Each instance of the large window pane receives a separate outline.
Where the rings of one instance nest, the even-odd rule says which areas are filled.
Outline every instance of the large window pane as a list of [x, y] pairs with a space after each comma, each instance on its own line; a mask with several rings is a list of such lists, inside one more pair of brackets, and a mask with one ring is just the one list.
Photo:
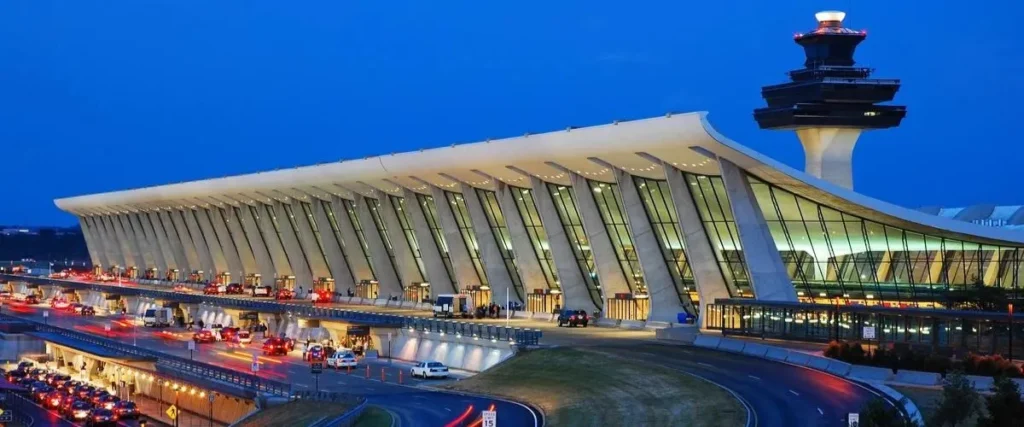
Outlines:
[[572, 188], [548, 183], [548, 189], [565, 232], [583, 277], [593, 303], [598, 307], [604, 306], [601, 296], [599, 279], [597, 274], [595, 261], [577, 206]]
[[504, 216], [501, 210], [495, 192], [480, 189], [476, 189], [477, 196], [480, 201], [489, 225], [504, 262], [505, 268], [513, 285], [513, 287], [519, 299], [524, 301], [525, 293], [518, 269], [518, 265], [514, 253], [512, 239]]
[[457, 287], [461, 287], [454, 274], [450, 256], [448, 245], [444, 236], [444, 232], [439, 222], [433, 197], [427, 195], [417, 194], [417, 198], [419, 202], [427, 224], [432, 236], [441, 256], [446, 272], [452, 284]]
[[[486, 274], [483, 268], [479, 250], [479, 246], [473, 228], [466, 203], [463, 195], [461, 194], [445, 191], [445, 196], [448, 202], [468, 253], [479, 281], [479, 285], [488, 285]], [[470, 285], [465, 283], [463, 286]]]
[[635, 245], [629, 232], [629, 226], [622, 209], [622, 203], [618, 188], [616, 184], [588, 181], [590, 187], [608, 236], [625, 277], [630, 291], [635, 294], [647, 294], [647, 289], [637, 255]]
[[753, 297], [739, 240], [723, 181], [721, 177], [685, 174], [686, 181], [690, 187], [691, 194], [697, 207], [716, 257], [724, 274], [727, 287], [731, 296], [738, 297]]
[[686, 307], [692, 307], [695, 313], [699, 310], [699, 296], [695, 284], [692, 270], [688, 262], [683, 240], [683, 236], [672, 201], [668, 182], [661, 180], [652, 180], [634, 176], [634, 183], [642, 201], [649, 221], [658, 241], [681, 303]]
[[368, 265], [371, 270], [374, 280], [376, 280], [378, 276], [375, 269], [367, 242], [365, 238], [364, 229], [359, 219], [356, 211], [357, 207], [353, 201], [347, 199], [343, 199], [344, 208], [347, 213], [352, 224], [356, 235]]
[[395, 212], [395, 214], [406, 238], [407, 242], [415, 260], [421, 276], [425, 281], [427, 277], [418, 241], [408, 216], [408, 212], [405, 207], [405, 199], [395, 196], [389, 196], [391, 199], [391, 204]]
[[560, 283], [545, 229], [542, 224], [538, 210], [531, 190], [526, 188], [510, 187], [511, 192], [530, 239], [536, 257], [543, 272], [549, 289], [560, 289]]

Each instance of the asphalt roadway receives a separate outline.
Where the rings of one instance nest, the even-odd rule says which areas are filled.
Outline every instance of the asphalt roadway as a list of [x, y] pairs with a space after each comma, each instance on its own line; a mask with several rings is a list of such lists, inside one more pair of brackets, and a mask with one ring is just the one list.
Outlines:
[[[83, 317], [38, 305], [14, 310], [5, 307], [5, 312], [38, 321], [43, 321], [43, 311], [51, 312], [47, 322], [52, 325], [108, 337], [129, 344], [133, 343], [145, 348], [239, 371], [250, 372], [253, 353], [257, 355], [260, 364], [259, 377], [290, 382], [296, 391], [313, 390], [318, 386], [320, 390], [345, 392], [365, 396], [370, 403], [387, 409], [397, 416], [399, 426], [469, 426], [480, 420], [480, 411], [492, 409], [496, 411], [500, 425], [515, 426], [533, 426], [541, 422], [538, 415], [525, 405], [489, 398], [437, 391], [425, 386], [443, 384], [445, 380], [422, 380], [408, 378], [410, 363], [384, 360], [369, 362], [370, 374], [368, 379], [365, 364], [350, 372], [325, 369], [318, 377], [312, 374], [308, 363], [302, 361], [300, 349], [285, 356], [262, 356], [260, 349], [260, 339], [245, 347], [226, 343], [199, 344], [191, 356], [187, 346], [192, 333], [174, 328], [155, 329], [142, 327], [132, 328], [118, 323], [119, 317]], [[455, 373], [454, 378], [466, 377], [464, 373]], [[103, 328], [109, 323], [112, 327], [109, 333]], [[382, 369], [385, 381], [381, 381]], [[402, 384], [398, 384], [400, 374]]]

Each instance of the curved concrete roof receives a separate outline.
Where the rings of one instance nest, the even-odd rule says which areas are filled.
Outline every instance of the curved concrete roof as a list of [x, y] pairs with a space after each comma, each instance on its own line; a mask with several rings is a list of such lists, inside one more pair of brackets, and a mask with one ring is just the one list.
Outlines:
[[[665, 176], [658, 159], [690, 173], [718, 175], [717, 158], [726, 159], [764, 180], [824, 205], [874, 221], [919, 232], [991, 244], [1024, 246], [1024, 231], [988, 227], [906, 208], [871, 198], [806, 174], [725, 138], [710, 126], [704, 111], [501, 139], [274, 171], [59, 199], [54, 202], [60, 209], [82, 214], [117, 212], [212, 203], [217, 204], [336, 196], [350, 198], [358, 194], [374, 197], [380, 194], [400, 194], [403, 187], [427, 194], [429, 184], [454, 190], [462, 183], [481, 188], [494, 189], [494, 178], [511, 185], [529, 186], [529, 174], [550, 182], [570, 185], [566, 170], [600, 181], [614, 182], [607, 164], [639, 176], [661, 179]], [[984, 209], [978, 209], [976, 215], [984, 215]]]

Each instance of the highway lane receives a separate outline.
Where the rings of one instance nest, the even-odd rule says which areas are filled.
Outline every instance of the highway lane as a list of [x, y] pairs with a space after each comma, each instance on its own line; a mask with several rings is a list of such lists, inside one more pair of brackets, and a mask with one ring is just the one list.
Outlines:
[[[363, 365], [351, 372], [326, 370], [318, 376], [320, 390], [345, 392], [365, 396], [369, 402], [389, 410], [398, 415], [400, 426], [444, 426], [461, 419], [468, 425], [480, 417], [480, 411], [493, 407], [498, 413], [499, 422], [503, 425], [520, 426], [534, 426], [535, 415], [532, 411], [517, 403], [437, 391], [421, 387], [424, 383], [441, 384], [443, 380], [415, 380], [408, 377], [408, 363], [395, 361], [390, 367], [386, 360], [372, 363], [370, 378], [366, 378], [366, 369]], [[188, 359], [187, 339], [191, 335], [178, 329], [167, 328], [168, 335], [149, 328], [140, 327], [135, 329], [114, 325], [108, 334], [103, 327], [119, 317], [84, 317], [39, 306], [32, 306], [12, 313], [6, 308], [4, 312], [43, 322], [43, 311], [52, 313], [46, 320], [49, 324], [107, 337], [129, 344], [135, 343], [139, 346]], [[296, 350], [287, 356], [264, 356], [257, 354], [260, 364], [259, 377], [291, 382], [295, 391], [313, 391], [317, 382], [308, 365], [301, 360], [300, 351]], [[198, 345], [198, 350], [191, 355], [195, 360], [243, 372], [249, 372], [253, 354], [260, 352], [258, 344], [244, 348], [219, 343]], [[385, 381], [381, 381], [381, 368], [384, 368]], [[397, 384], [401, 370], [403, 384]]]
[[756, 426], [804, 426], [808, 427], [845, 426], [848, 413], [857, 412], [871, 399], [878, 396], [874, 391], [835, 376], [801, 367], [717, 351], [653, 343], [645, 343], [640, 345], [618, 346], [601, 346], [597, 350], [625, 358], [634, 362], [639, 361], [660, 365], [695, 375], [726, 387], [741, 397], [756, 414]]

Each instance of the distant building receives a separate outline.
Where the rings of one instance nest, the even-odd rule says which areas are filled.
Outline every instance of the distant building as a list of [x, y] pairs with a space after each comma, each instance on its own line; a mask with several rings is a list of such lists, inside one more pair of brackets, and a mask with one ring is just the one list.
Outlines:
[[1024, 229], [1024, 205], [999, 206], [988, 204], [965, 207], [948, 208], [934, 207], [924, 207], [919, 210], [930, 214], [980, 225], [1012, 229]]

